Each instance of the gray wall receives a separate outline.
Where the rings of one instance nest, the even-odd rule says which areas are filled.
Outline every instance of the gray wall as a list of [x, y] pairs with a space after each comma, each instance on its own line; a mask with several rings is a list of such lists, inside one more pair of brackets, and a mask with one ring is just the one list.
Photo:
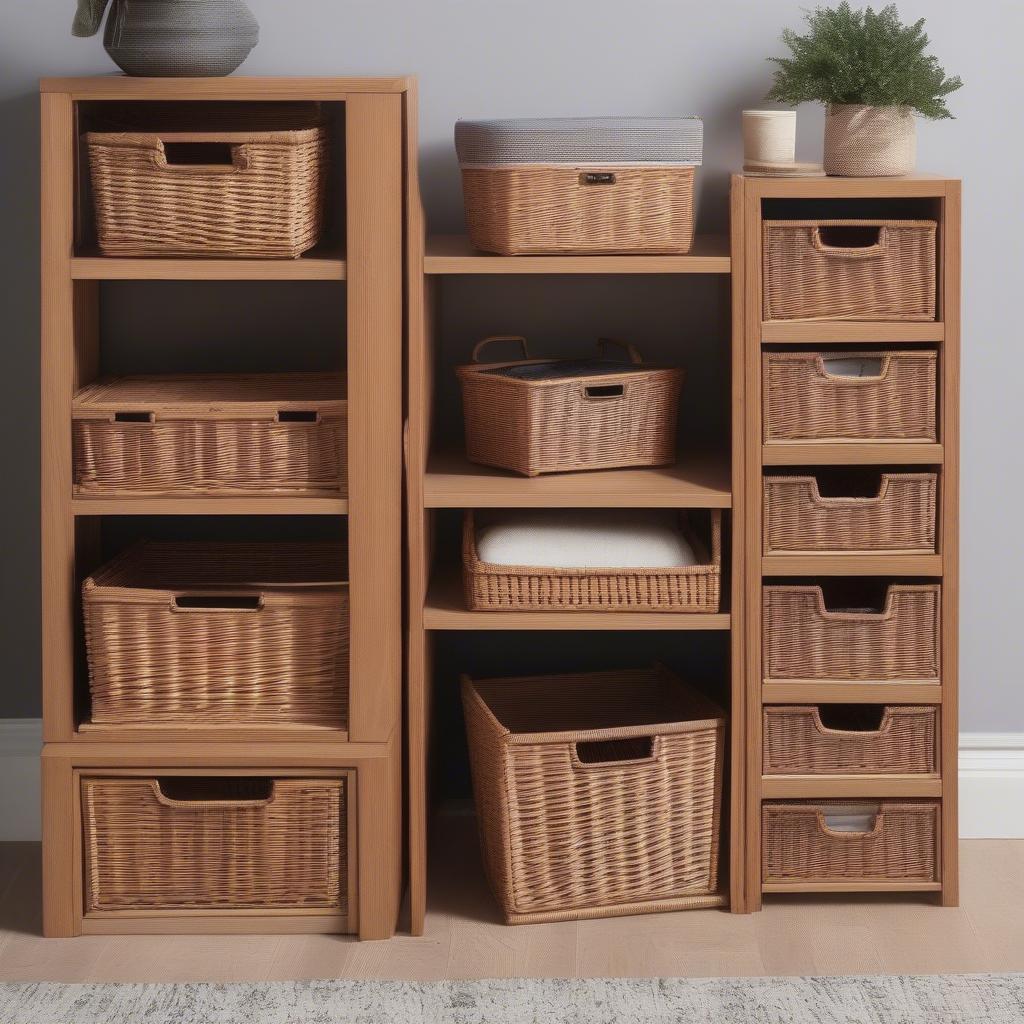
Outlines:
[[[347, 74], [416, 73], [421, 83], [421, 145], [425, 197], [433, 229], [459, 230], [461, 215], [457, 168], [449, 140], [457, 116], [565, 115], [696, 112], [706, 118], [705, 165], [700, 174], [702, 228], [724, 227], [727, 173], [740, 165], [739, 110], [760, 104], [771, 74], [763, 58], [777, 51], [780, 28], [799, 23], [800, 0], [720, 0], [706, 4], [654, 0], [249, 0], [261, 24], [262, 41], [243, 68], [247, 74]], [[1024, 360], [1019, 313], [1024, 222], [1022, 212], [1019, 86], [1024, 10], [1017, 2], [979, 0], [967, 10], [952, 0], [902, 0], [903, 17], [927, 16], [935, 53], [968, 84], [952, 101], [957, 121], [920, 124], [919, 167], [965, 178], [964, 272], [962, 698], [964, 730], [1024, 730], [1020, 574], [1024, 566], [1024, 530], [1019, 523]], [[0, 0], [0, 204], [4, 324], [0, 385], [6, 513], [0, 597], [0, 716], [38, 715], [37, 283], [37, 77], [111, 71], [99, 41], [70, 38], [73, 0]], [[821, 110], [808, 107], [799, 114], [801, 156], [820, 155]]]

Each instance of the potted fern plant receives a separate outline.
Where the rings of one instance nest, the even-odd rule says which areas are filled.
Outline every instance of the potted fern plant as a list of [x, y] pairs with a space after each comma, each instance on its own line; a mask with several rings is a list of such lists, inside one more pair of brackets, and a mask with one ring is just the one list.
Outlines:
[[806, 15], [807, 34], [785, 29], [782, 38], [792, 55], [768, 59], [777, 66], [769, 99], [792, 105], [814, 101], [826, 103], [826, 114], [823, 163], [826, 174], [846, 176], [885, 176], [906, 174], [914, 170], [916, 155], [915, 114], [932, 119], [951, 118], [945, 98], [963, 85], [959, 77], [948, 77], [933, 55], [926, 53], [929, 41], [923, 30], [924, 18], [910, 25], [902, 24], [895, 4], [876, 11], [870, 7], [855, 11], [845, 0], [834, 8], [818, 7]]

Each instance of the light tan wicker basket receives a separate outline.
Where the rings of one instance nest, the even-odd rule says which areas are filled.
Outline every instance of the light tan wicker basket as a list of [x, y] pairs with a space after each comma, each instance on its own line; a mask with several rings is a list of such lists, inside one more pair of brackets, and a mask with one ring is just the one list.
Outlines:
[[124, 377], [100, 380], [77, 393], [73, 405], [74, 492], [79, 495], [262, 494], [339, 496], [346, 493], [347, 408], [344, 377], [340, 374], [299, 373], [270, 375], [215, 375]]
[[[518, 336], [493, 336], [480, 341], [473, 350], [474, 363], [456, 368], [462, 390], [467, 458], [473, 462], [512, 470], [530, 476], [553, 472], [670, 464], [675, 461], [678, 402], [684, 375], [681, 369], [646, 365], [633, 345], [602, 338], [598, 343], [600, 351], [612, 343], [624, 346], [631, 362], [621, 366], [611, 361], [530, 360], [526, 340]], [[524, 360], [500, 363], [477, 363], [482, 348], [497, 341], [513, 341], [522, 346]]]
[[940, 588], [938, 584], [891, 584], [883, 610], [827, 610], [820, 585], [765, 585], [763, 592], [763, 670], [766, 679], [791, 681], [814, 680], [837, 680], [938, 682], [940, 675]]
[[347, 913], [349, 904], [347, 812], [348, 778], [198, 778], [181, 776], [163, 779], [148, 777], [84, 777], [81, 784], [85, 874], [85, 907], [87, 913], [182, 910], [295, 910]]
[[82, 587], [93, 723], [148, 725], [165, 724], [302, 724], [343, 727], [348, 717], [349, 645], [348, 595], [343, 545], [332, 543], [229, 544], [225, 543], [144, 543], [131, 548], [86, 579]]
[[713, 613], [719, 610], [721, 586], [721, 510], [710, 510], [711, 536], [710, 555], [690, 528], [686, 513], [681, 514], [682, 528], [701, 564], [675, 568], [559, 568], [503, 565], [483, 562], [478, 558], [473, 511], [465, 512], [463, 532], [463, 564], [465, 597], [469, 610], [639, 611]]
[[[940, 805], [938, 801], [910, 800], [863, 804], [845, 801], [765, 803], [762, 808], [762, 876], [765, 883], [890, 880], [937, 881], [940, 876]], [[864, 832], [836, 831], [827, 826], [828, 817], [846, 809], [863, 811], [874, 816], [874, 827]]]
[[719, 905], [718, 868], [725, 714], [659, 665], [652, 669], [510, 679], [462, 680], [462, 691], [484, 864], [492, 888], [509, 924], [586, 918]]
[[[939, 712], [936, 706], [887, 705], [880, 707], [859, 704], [842, 706], [771, 706], [763, 708], [763, 771], [765, 775], [904, 774], [936, 774], [938, 770], [938, 732]], [[822, 721], [827, 716], [828, 726]]]
[[316, 245], [321, 236], [328, 163], [328, 131], [322, 123], [281, 130], [247, 129], [247, 123], [265, 123], [265, 118], [251, 119], [239, 111], [235, 130], [186, 131], [166, 130], [86, 133], [99, 248], [107, 256], [218, 256], [294, 258]]
[[685, 254], [691, 249], [694, 231], [694, 166], [611, 167], [535, 166], [464, 167], [461, 172], [468, 233], [473, 246], [481, 250], [503, 254]]
[[[764, 436], [765, 443], [795, 440], [861, 440], [935, 442], [936, 436], [936, 387], [937, 357], [934, 351], [905, 351], [863, 352], [768, 352], [762, 356]], [[870, 376], [845, 376], [828, 373], [825, 360], [844, 359], [878, 361], [879, 374]]]
[[763, 226], [764, 320], [932, 321], [936, 316], [936, 222], [924, 220], [765, 220]]
[[885, 551], [908, 553], [934, 553], [936, 540], [936, 505], [937, 475], [933, 473], [882, 473], [877, 495], [873, 497], [822, 497], [816, 476], [765, 475], [763, 491], [763, 549], [766, 554], [781, 552], [830, 552]]

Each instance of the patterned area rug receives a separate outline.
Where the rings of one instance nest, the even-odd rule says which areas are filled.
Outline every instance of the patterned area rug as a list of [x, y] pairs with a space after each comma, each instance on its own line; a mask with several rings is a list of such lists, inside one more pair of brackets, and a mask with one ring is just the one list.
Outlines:
[[501, 980], [430, 983], [339, 981], [223, 985], [16, 984], [0, 986], [0, 1021], [21, 1024], [363, 1024], [676, 1024], [920, 1024], [1020, 1024], [1024, 1019], [1024, 974], [811, 978]]

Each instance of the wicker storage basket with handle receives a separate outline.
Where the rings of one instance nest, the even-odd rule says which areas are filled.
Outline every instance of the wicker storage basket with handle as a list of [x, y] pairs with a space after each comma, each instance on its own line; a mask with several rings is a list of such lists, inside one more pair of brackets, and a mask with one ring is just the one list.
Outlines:
[[721, 590], [721, 510], [710, 510], [710, 554], [691, 527], [688, 513], [680, 513], [679, 522], [682, 533], [697, 558], [697, 564], [649, 568], [629, 567], [574, 567], [554, 568], [545, 566], [507, 565], [482, 561], [478, 553], [474, 511], [465, 512], [463, 532], [463, 572], [466, 603], [470, 610], [630, 611], [714, 613], [719, 610]]
[[936, 316], [936, 222], [923, 220], [839, 220], [805, 221], [767, 220], [763, 222], [764, 320], [932, 321]]
[[816, 801], [765, 803], [762, 808], [762, 876], [764, 883], [811, 882], [907, 881], [935, 882], [940, 877], [940, 802], [933, 800], [884, 801], [873, 803], [827, 800]]
[[[599, 339], [600, 360], [531, 360], [525, 339], [519, 336], [491, 336], [480, 341], [473, 349], [473, 363], [456, 368], [462, 389], [467, 457], [474, 462], [512, 470], [530, 476], [553, 472], [670, 464], [675, 461], [678, 406], [684, 373], [681, 369], [645, 364], [638, 350], [628, 342]], [[513, 342], [522, 347], [523, 360], [493, 363], [477, 362], [484, 348], [496, 342]], [[604, 357], [613, 345], [623, 348], [630, 361], [624, 364]]]
[[153, 494], [286, 494], [335, 497], [346, 494], [347, 408], [344, 377], [339, 374], [297, 373], [289, 374], [125, 377], [101, 380], [77, 392], [73, 404], [74, 489], [77, 495]]
[[872, 705], [789, 706], [768, 706], [763, 709], [763, 770], [765, 775], [904, 774], [936, 774], [938, 769], [938, 736], [939, 710], [937, 706], [885, 705], [878, 708]]
[[99, 249], [104, 255], [123, 257], [154, 256], [231, 256], [257, 258], [295, 258], [317, 244], [322, 233], [328, 162], [328, 131], [324, 124], [307, 121], [306, 126], [263, 130], [263, 114], [248, 127], [244, 111], [235, 114], [235, 130], [165, 130], [156, 126], [150, 131], [115, 132], [93, 131], [86, 133]]
[[82, 589], [93, 723], [111, 724], [319, 725], [343, 728], [348, 720], [349, 622], [344, 546], [336, 543], [211, 543], [145, 542], [129, 549], [86, 579]]
[[885, 551], [905, 553], [934, 553], [936, 542], [937, 473], [882, 473], [876, 496], [822, 496], [817, 476], [765, 474], [763, 491], [763, 549], [765, 554], [780, 552], [836, 552]]
[[717, 892], [725, 713], [660, 665], [652, 669], [611, 671], [545, 677], [475, 680], [463, 676], [462, 689], [474, 790], [486, 872], [508, 923], [564, 920], [720, 905], [725, 898]]
[[173, 777], [83, 777], [81, 784], [86, 912], [91, 914], [169, 911], [296, 911], [347, 914], [350, 902], [348, 812], [351, 776], [337, 778]]
[[479, 249], [504, 254], [687, 253], [692, 245], [694, 226], [694, 177], [702, 156], [702, 122], [696, 117], [676, 118], [618, 118], [458, 121], [454, 137], [461, 167], [466, 219], [471, 242]]

